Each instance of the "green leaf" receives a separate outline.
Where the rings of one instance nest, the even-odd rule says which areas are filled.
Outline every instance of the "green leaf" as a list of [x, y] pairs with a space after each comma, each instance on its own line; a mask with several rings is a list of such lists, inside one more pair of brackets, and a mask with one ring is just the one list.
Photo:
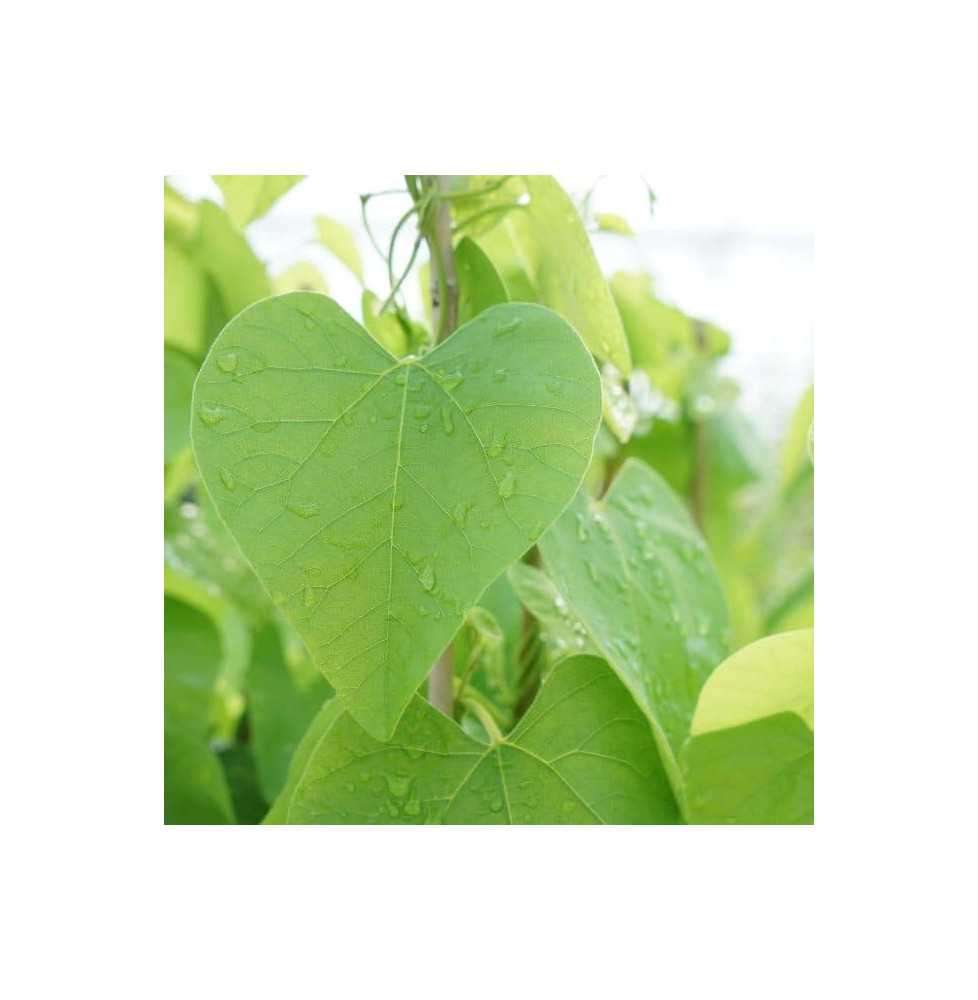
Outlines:
[[629, 223], [621, 215], [610, 213], [597, 213], [594, 217], [595, 222], [600, 230], [607, 232], [615, 233], [628, 236], [634, 236], [635, 232]]
[[413, 700], [389, 743], [378, 743], [347, 714], [337, 720], [311, 753], [288, 808], [288, 823], [378, 823], [382, 824], [461, 823], [502, 824], [679, 823], [678, 811], [661, 766], [647, 721], [606, 663], [594, 657], [574, 657], [555, 667], [526, 716], [508, 737], [489, 746], [474, 739], [419, 697]]
[[230, 796], [220, 764], [207, 743], [221, 658], [220, 640], [208, 616], [177, 600], [164, 598], [164, 822], [168, 824], [234, 823]]
[[352, 233], [340, 223], [324, 216], [318, 216], [316, 220], [319, 242], [351, 270], [358, 280], [363, 284], [363, 276], [361, 258]]
[[198, 360], [204, 355], [208, 341], [208, 320], [212, 291], [206, 273], [192, 253], [173, 242], [164, 240], [164, 339], [166, 344]]
[[184, 503], [164, 511], [164, 561], [177, 572], [201, 584], [215, 596], [232, 600], [238, 609], [245, 614], [251, 623], [259, 625], [273, 612], [268, 595], [245, 560], [238, 545], [218, 516], [208, 497], [203, 495], [198, 503]]
[[190, 445], [190, 407], [193, 383], [197, 372], [197, 365], [182, 352], [171, 348], [164, 348], [164, 462], [170, 462]]
[[705, 684], [699, 698], [683, 758], [687, 817], [694, 823], [800, 824], [813, 823], [814, 717], [814, 632], [803, 630], [766, 637], [742, 649], [721, 664]]
[[688, 822], [695, 824], [768, 824], [787, 825], [810, 824], [814, 822], [814, 735], [796, 714], [789, 712], [756, 720], [735, 728], [710, 732], [691, 740], [684, 754], [684, 769], [686, 781], [686, 813]]
[[248, 676], [248, 712], [259, 786], [266, 800], [272, 803], [285, 784], [290, 762], [309, 725], [332, 692], [317, 671], [312, 677], [299, 679], [293, 676], [283, 655], [280, 634], [274, 624], [268, 623], [256, 638]]
[[232, 740], [244, 708], [243, 683], [251, 647], [251, 633], [246, 619], [236, 604], [222, 595], [218, 588], [164, 562], [164, 594], [187, 604], [209, 617], [219, 631], [221, 652], [220, 669], [215, 691], [216, 696], [211, 714], [213, 733], [217, 739]]
[[218, 750], [218, 758], [225, 775], [237, 824], [244, 825], [259, 825], [268, 809], [267, 800], [263, 797], [258, 781], [255, 757], [251, 745], [237, 741]]
[[679, 787], [678, 754], [687, 736], [700, 687], [726, 653], [729, 625], [723, 592], [704, 542], [681, 502], [654, 471], [632, 458], [625, 463], [603, 499], [595, 502], [582, 490], [539, 545], [545, 567], [574, 617], [581, 621], [604, 656], [631, 691], [652, 722], [661, 755], [675, 787]]
[[598, 648], [581, 622], [574, 617], [565, 599], [547, 575], [540, 568], [518, 561], [510, 567], [507, 574], [517, 595], [524, 606], [544, 627], [545, 639], [555, 659], [570, 654], [599, 654]]
[[336, 697], [323, 704], [311, 723], [295, 751], [290, 762], [286, 782], [281, 792], [262, 822], [263, 825], [282, 825], [287, 822], [288, 812], [296, 787], [303, 776], [311, 756], [336, 721], [344, 712], [342, 703]]
[[490, 259], [472, 239], [463, 236], [455, 249], [455, 265], [459, 286], [458, 319], [459, 325], [463, 325], [491, 306], [506, 303], [508, 298], [505, 288]]
[[574, 331], [552, 311], [529, 305], [502, 305], [486, 311], [425, 357], [397, 361], [331, 299], [311, 293], [293, 293], [256, 304], [232, 321], [217, 339], [196, 380], [191, 434], [202, 478], [221, 515], [272, 596], [304, 640], [349, 712], [374, 736], [389, 737], [415, 691], [486, 586], [538, 539], [574, 494], [588, 464], [600, 412], [599, 380], [593, 362]]
[[364, 326], [386, 350], [396, 357], [402, 357], [408, 352], [408, 336], [397, 315], [393, 310], [381, 310], [382, 301], [372, 292], [364, 289], [361, 301], [361, 306]]
[[[598, 264], [585, 227], [571, 200], [552, 176], [527, 175], [522, 178], [530, 201], [505, 215], [499, 228], [507, 233], [535, 290], [537, 301], [559, 312], [578, 332], [591, 351], [600, 359], [610, 361], [626, 376], [631, 375], [632, 365], [624, 329], [607, 284]], [[493, 253], [486, 242], [482, 244], [492, 259]]]
[[222, 825], [235, 823], [234, 810], [226, 778], [220, 762], [203, 739], [181, 727], [172, 727], [164, 723], [164, 823], [168, 825]]
[[800, 400], [793, 414], [782, 454], [782, 466], [781, 475], [782, 489], [790, 490], [812, 474], [813, 454], [814, 384], [812, 384]]
[[311, 263], [304, 261], [299, 261], [291, 266], [272, 280], [273, 291], [277, 294], [282, 294], [293, 291], [311, 291], [328, 294], [329, 289], [327, 283], [317, 268]]
[[655, 388], [670, 399], [678, 400], [682, 398], [689, 380], [700, 370], [704, 358], [719, 356], [729, 349], [729, 335], [709, 323], [699, 323], [678, 309], [665, 304], [654, 297], [650, 275], [643, 273], [632, 274], [620, 272], [611, 277], [610, 288], [624, 327], [634, 365], [646, 372]]
[[738, 651], [721, 664], [707, 681], [700, 695], [691, 727], [692, 736], [720, 729], [731, 728], [766, 716], [788, 711], [795, 712], [813, 731], [814, 727], [814, 632], [809, 629], [763, 638]]
[[280, 197], [303, 179], [305, 175], [214, 175], [214, 179], [224, 195], [226, 211], [237, 227], [243, 228], [250, 222], [265, 214]]
[[206, 270], [219, 295], [226, 317], [234, 316], [248, 305], [271, 294], [271, 285], [263, 264], [258, 260], [243, 234], [234, 225], [224, 211], [211, 201], [200, 202], [200, 231], [196, 247], [196, 256]]

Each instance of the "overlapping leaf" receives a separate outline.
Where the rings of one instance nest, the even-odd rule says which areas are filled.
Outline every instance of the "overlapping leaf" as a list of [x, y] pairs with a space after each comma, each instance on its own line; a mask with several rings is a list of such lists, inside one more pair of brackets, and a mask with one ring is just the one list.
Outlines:
[[256, 637], [247, 679], [248, 695], [248, 714], [259, 787], [266, 800], [272, 802], [284, 786], [290, 762], [309, 725], [326, 700], [332, 693], [319, 672], [310, 665], [311, 675], [297, 675], [284, 658], [279, 632], [274, 624], [268, 623]]
[[204, 614], [174, 599], [164, 598], [164, 820], [168, 824], [199, 824], [234, 823], [230, 796], [220, 763], [208, 746], [207, 741], [221, 657], [220, 642], [214, 626]]
[[723, 593], [705, 545], [684, 507], [656, 473], [640, 462], [628, 460], [601, 501], [593, 501], [583, 489], [539, 545], [545, 567], [575, 619], [579, 620], [652, 721], [662, 756], [675, 788], [680, 785], [677, 758], [687, 734], [701, 686], [726, 653], [728, 622]]
[[[515, 278], [508, 290], [512, 299], [519, 300], [525, 296], [527, 284], [532, 291], [532, 299], [553, 308], [573, 325], [592, 352], [601, 359], [609, 361], [625, 375], [631, 374], [632, 365], [624, 329], [607, 284], [598, 264], [585, 227], [572, 201], [552, 176], [527, 174], [491, 195], [487, 211], [500, 209], [497, 228], [477, 241], [506, 279], [513, 272], [512, 261], [517, 263]], [[521, 185], [526, 198], [506, 209], [506, 202]], [[468, 211], [481, 211], [477, 203], [467, 207]]]
[[679, 823], [678, 811], [660, 762], [648, 722], [622, 684], [604, 662], [594, 657], [574, 657], [556, 666], [527, 715], [509, 736], [488, 746], [466, 735], [457, 725], [418, 697], [413, 700], [389, 743], [378, 743], [346, 713], [330, 725], [306, 758], [288, 804], [277, 803], [269, 822], [418, 824], [423, 823], [516, 824]]
[[586, 470], [600, 416], [600, 387], [594, 364], [574, 330], [554, 312], [530, 305], [502, 305], [486, 311], [425, 357], [398, 361], [329, 298], [311, 293], [295, 293], [261, 301], [234, 319], [220, 335], [204, 363], [195, 386], [192, 438], [202, 477], [220, 513], [270, 593], [299, 632], [348, 710], [373, 736], [389, 737], [424, 676], [488, 583], [533, 544], [573, 496]]
[[696, 823], [807, 824], [814, 822], [814, 635], [808, 629], [766, 637], [738, 651], [717, 669], [703, 687], [692, 723], [691, 736], [683, 752], [686, 809], [689, 820]]
[[224, 194], [227, 213], [238, 227], [242, 227], [266, 213], [279, 198], [301, 180], [306, 175], [214, 175], [214, 179]]

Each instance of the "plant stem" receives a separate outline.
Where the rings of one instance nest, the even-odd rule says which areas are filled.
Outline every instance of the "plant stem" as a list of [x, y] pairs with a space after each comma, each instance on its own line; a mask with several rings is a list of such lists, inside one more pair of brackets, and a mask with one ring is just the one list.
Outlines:
[[[438, 196], [449, 193], [451, 186], [451, 175], [440, 175], [427, 178], [427, 187], [433, 198], [434, 214], [422, 213], [429, 218], [420, 220], [424, 227], [431, 258], [431, 290], [432, 312], [437, 343], [442, 342], [456, 331], [458, 311], [458, 286], [453, 253], [450, 203]], [[454, 661], [453, 648], [450, 643], [430, 672], [428, 686], [428, 697], [431, 704], [450, 717], [454, 714], [453, 682], [454, 678]]]

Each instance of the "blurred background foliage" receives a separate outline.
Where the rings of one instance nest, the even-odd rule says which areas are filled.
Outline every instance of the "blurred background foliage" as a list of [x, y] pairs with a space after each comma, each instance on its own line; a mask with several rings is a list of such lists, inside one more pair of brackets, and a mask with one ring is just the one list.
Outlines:
[[[352, 228], [324, 215], [311, 219], [309, 244], [275, 272], [254, 252], [252, 226], [304, 178], [297, 176], [215, 176], [212, 198], [190, 199], [167, 180], [164, 187], [164, 435], [165, 823], [258, 823], [286, 784], [290, 759], [332, 691], [255, 577], [199, 484], [189, 440], [190, 395], [198, 367], [217, 334], [243, 307], [272, 294], [301, 289], [329, 293], [332, 282], [356, 284], [357, 314], [370, 333], [396, 355], [422, 352], [432, 339], [427, 267], [407, 219], [379, 237], [368, 221], [373, 196], [361, 196], [362, 224]], [[813, 384], [802, 394], [778, 434], [760, 433], [741, 405], [741, 388], [724, 367], [735, 340], [729, 332], [660, 298], [650, 270], [633, 268], [606, 273], [607, 287], [627, 337], [633, 368], [630, 376], [603, 362], [604, 418], [585, 483], [598, 496], [626, 458], [635, 456], [658, 470], [687, 505], [706, 538], [726, 592], [733, 625], [731, 651], [762, 636], [814, 625], [814, 551]], [[546, 671], [562, 654], [589, 649], [582, 625], [572, 620], [532, 553], [489, 587], [455, 640], [458, 681], [505, 731], [525, 711]], [[461, 322], [505, 297], [551, 305], [546, 276], [512, 251], [500, 222], [520, 197], [519, 185], [484, 177], [458, 179], [459, 190], [487, 190], [474, 204], [463, 199], [455, 207], [456, 249], [462, 283]], [[631, 220], [592, 208], [592, 188], [574, 203], [588, 233], [626, 241], [637, 239]], [[365, 285], [367, 255], [383, 260], [386, 285]], [[537, 232], [541, 260], [562, 250]], [[462, 711], [462, 728], [481, 735], [478, 716]]]

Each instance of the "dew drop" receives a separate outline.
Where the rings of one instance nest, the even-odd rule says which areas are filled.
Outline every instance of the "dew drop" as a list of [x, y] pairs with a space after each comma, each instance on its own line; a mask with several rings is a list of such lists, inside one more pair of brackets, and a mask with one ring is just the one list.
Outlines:
[[497, 369], [492, 376], [492, 380], [495, 382], [500, 383], [505, 381], [507, 377], [507, 372], [503, 369]]
[[226, 467], [222, 467], [220, 471], [220, 478], [225, 487], [229, 490], [233, 490], [235, 487], [235, 481], [230, 469]]
[[303, 593], [303, 602], [305, 606], [310, 607], [315, 603], [315, 593], [311, 587], [305, 587]]
[[394, 379], [395, 384], [402, 386], [407, 382], [407, 373], [404, 368], [400, 368], [395, 374]]
[[316, 503], [290, 499], [286, 503], [286, 509], [300, 517], [307, 519], [316, 515], [320, 512], [321, 508], [320, 504]]
[[306, 317], [305, 326], [308, 331], [313, 331], [316, 329], [316, 325], [315, 321], [311, 318]]
[[511, 497], [515, 491], [516, 485], [516, 476], [514, 470], [508, 470], [499, 483], [499, 495], [504, 499]]
[[455, 507], [452, 514], [452, 518], [455, 524], [460, 528], [464, 528], [469, 513], [473, 506], [472, 501], [460, 501]]
[[371, 424], [376, 424], [378, 419], [376, 414], [371, 414], [369, 420]]
[[464, 381], [464, 377], [461, 373], [457, 372], [453, 374], [446, 376], [442, 379], [442, 384], [446, 389], [451, 390], [461, 385]]
[[442, 424], [445, 435], [452, 435], [454, 431], [454, 422], [451, 410], [447, 407], [443, 407], [441, 411]]
[[411, 785], [411, 779], [408, 777], [395, 776], [387, 777], [387, 783], [388, 789], [391, 795], [398, 798], [403, 798], [409, 793]]
[[342, 356], [337, 356], [334, 360], [335, 367], [340, 368], [345, 368], [349, 360], [344, 356], [340, 355]]
[[501, 798], [497, 796], [492, 799], [489, 804], [489, 808], [493, 813], [497, 813], [501, 811], [503, 804], [503, 802]]
[[414, 417], [417, 419], [422, 419], [428, 417], [431, 411], [430, 405], [425, 404], [419, 404], [414, 411]]
[[214, 426], [226, 418], [226, 412], [222, 407], [203, 403], [198, 408], [198, 415], [203, 423], [208, 426]]
[[419, 428], [420, 433], [426, 434], [429, 428], [427, 423], [422, 423]]
[[423, 569], [420, 575], [420, 581], [423, 588], [428, 592], [432, 591], [436, 582], [435, 573], [433, 567], [426, 564]]
[[226, 373], [232, 373], [238, 368], [238, 357], [233, 351], [225, 351], [220, 354], [217, 359], [217, 365], [220, 370]]
[[388, 815], [392, 818], [396, 818], [400, 815], [398, 806], [392, 801], [388, 801], [387, 805], [387, 809]]
[[515, 318], [499, 325], [493, 333], [493, 337], [497, 338], [513, 332], [521, 326], [522, 322], [521, 318]]
[[420, 815], [421, 811], [420, 803], [414, 798], [404, 805], [404, 814], [407, 816], [414, 817]]
[[422, 605], [417, 606], [417, 614], [421, 617], [428, 617], [429, 613], [428, 609]]
[[545, 389], [553, 396], [560, 398], [564, 396], [564, 385], [555, 377], [548, 377], [545, 382]]

